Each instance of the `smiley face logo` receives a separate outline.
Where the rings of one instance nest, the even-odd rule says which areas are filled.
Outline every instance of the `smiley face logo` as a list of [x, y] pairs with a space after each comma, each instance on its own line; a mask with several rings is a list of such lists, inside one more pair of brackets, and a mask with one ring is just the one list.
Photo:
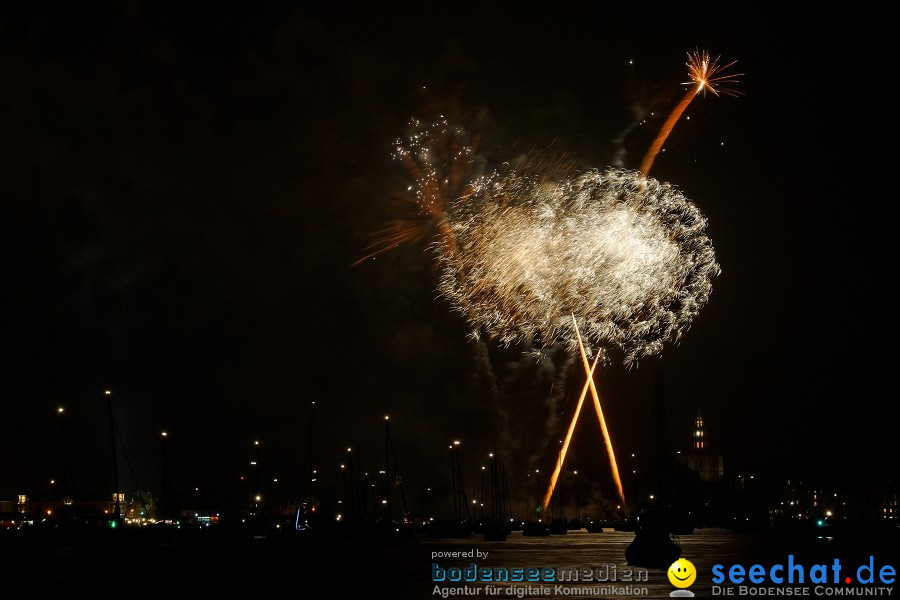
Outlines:
[[696, 578], [697, 573], [693, 564], [686, 559], [680, 558], [673, 563], [669, 568], [667, 573], [670, 583], [677, 588], [686, 588], [693, 584]]

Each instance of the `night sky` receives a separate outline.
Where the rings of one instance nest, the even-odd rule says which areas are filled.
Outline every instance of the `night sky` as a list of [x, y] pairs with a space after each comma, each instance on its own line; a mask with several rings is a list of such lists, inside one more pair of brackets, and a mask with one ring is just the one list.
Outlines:
[[[621, 468], [655, 454], [659, 416], [669, 449], [686, 449], [694, 416], [702, 409], [711, 448], [723, 453], [727, 475], [746, 473], [860, 489], [897, 477], [896, 324], [893, 296], [895, 205], [892, 98], [883, 94], [890, 42], [878, 14], [784, 15], [757, 7], [666, 9], [605, 6], [601, 3], [415, 5], [390, 3], [192, 4], [126, 2], [4, 8], [0, 20], [0, 132], [2, 136], [0, 238], [0, 499], [48, 493], [48, 481], [61, 478], [61, 439], [65, 436], [72, 488], [84, 497], [107, 497], [112, 463], [105, 388], [113, 390], [115, 419], [127, 457], [119, 455], [121, 477], [128, 489], [160, 487], [161, 430], [167, 430], [173, 483], [180, 489], [222, 490], [244, 475], [258, 439], [261, 470], [289, 496], [301, 493], [310, 444], [325, 487], [352, 446], [368, 470], [383, 468], [385, 415], [410, 490], [447, 487], [447, 444], [457, 438], [472, 482], [490, 450], [497, 449], [518, 486], [526, 469], [550, 470], [584, 373], [560, 351], [539, 365], [520, 348], [471, 343], [466, 325], [435, 292], [437, 277], [425, 243], [408, 244], [354, 267], [381, 226], [397, 214], [394, 199], [409, 183], [390, 151], [411, 117], [430, 119], [452, 96], [480, 130], [479, 159], [488, 171], [533, 152], [563, 153], [580, 168], [635, 167], [686, 87], [685, 53], [698, 47], [737, 65], [741, 97], [703, 95], [692, 101], [650, 173], [677, 186], [704, 213], [721, 268], [708, 303], [679, 343], [627, 370], [614, 353], [597, 379]], [[587, 404], [569, 465], [583, 470], [608, 497], [612, 494], [598, 427]], [[662, 414], [654, 390], [662, 380]]]

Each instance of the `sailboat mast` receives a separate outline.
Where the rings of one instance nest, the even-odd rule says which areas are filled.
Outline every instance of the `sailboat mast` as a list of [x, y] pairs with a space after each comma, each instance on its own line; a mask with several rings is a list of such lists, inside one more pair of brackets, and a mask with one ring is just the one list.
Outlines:
[[315, 434], [315, 400], [310, 403], [310, 415], [308, 441], [308, 470], [307, 474], [308, 490], [308, 499], [311, 511], [315, 509], [315, 481], [314, 452], [315, 442], [314, 438]]
[[385, 521], [391, 521], [391, 483], [390, 456], [389, 416], [385, 415], [384, 420], [385, 418]]

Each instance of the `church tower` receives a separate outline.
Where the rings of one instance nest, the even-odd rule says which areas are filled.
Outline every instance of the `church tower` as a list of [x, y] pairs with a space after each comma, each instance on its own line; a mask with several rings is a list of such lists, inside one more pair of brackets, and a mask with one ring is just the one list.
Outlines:
[[708, 482], [721, 480], [724, 474], [723, 458], [721, 454], [714, 454], [709, 451], [702, 413], [698, 410], [691, 436], [691, 448], [687, 455], [687, 467], [698, 472], [702, 480]]
[[703, 425], [703, 419], [699, 409], [695, 422], [695, 426], [693, 434], [692, 447], [692, 451], [704, 451], [706, 448], [706, 443]]

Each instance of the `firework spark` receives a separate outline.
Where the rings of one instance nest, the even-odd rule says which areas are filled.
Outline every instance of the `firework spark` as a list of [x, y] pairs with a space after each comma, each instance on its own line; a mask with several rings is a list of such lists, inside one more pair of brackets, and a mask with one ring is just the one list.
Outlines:
[[640, 168], [641, 174], [648, 175], [655, 158], [686, 108], [699, 93], [708, 91], [717, 97], [720, 93], [730, 95], [738, 95], [736, 91], [726, 86], [738, 82], [737, 77], [743, 74], [728, 74], [723, 72], [734, 65], [736, 61], [723, 65], [719, 65], [719, 58], [711, 59], [708, 52], [696, 50], [692, 53], [689, 53], [687, 63], [689, 75], [691, 81], [685, 84], [691, 86], [670, 114], [644, 158]]
[[557, 341], [567, 343], [573, 352], [578, 349], [578, 333], [570, 315], [575, 315], [582, 334], [594, 348], [621, 348], [625, 364], [634, 364], [639, 358], [661, 352], [664, 341], [676, 342], [711, 293], [711, 278], [719, 272], [710, 240], [705, 236], [706, 219], [677, 189], [630, 170], [590, 171], [560, 184], [512, 173], [482, 178], [473, 184], [470, 193], [449, 206], [448, 223], [457, 251], [443, 255], [439, 291], [470, 321], [474, 338], [485, 334], [506, 345], [529, 340], [545, 346]]

